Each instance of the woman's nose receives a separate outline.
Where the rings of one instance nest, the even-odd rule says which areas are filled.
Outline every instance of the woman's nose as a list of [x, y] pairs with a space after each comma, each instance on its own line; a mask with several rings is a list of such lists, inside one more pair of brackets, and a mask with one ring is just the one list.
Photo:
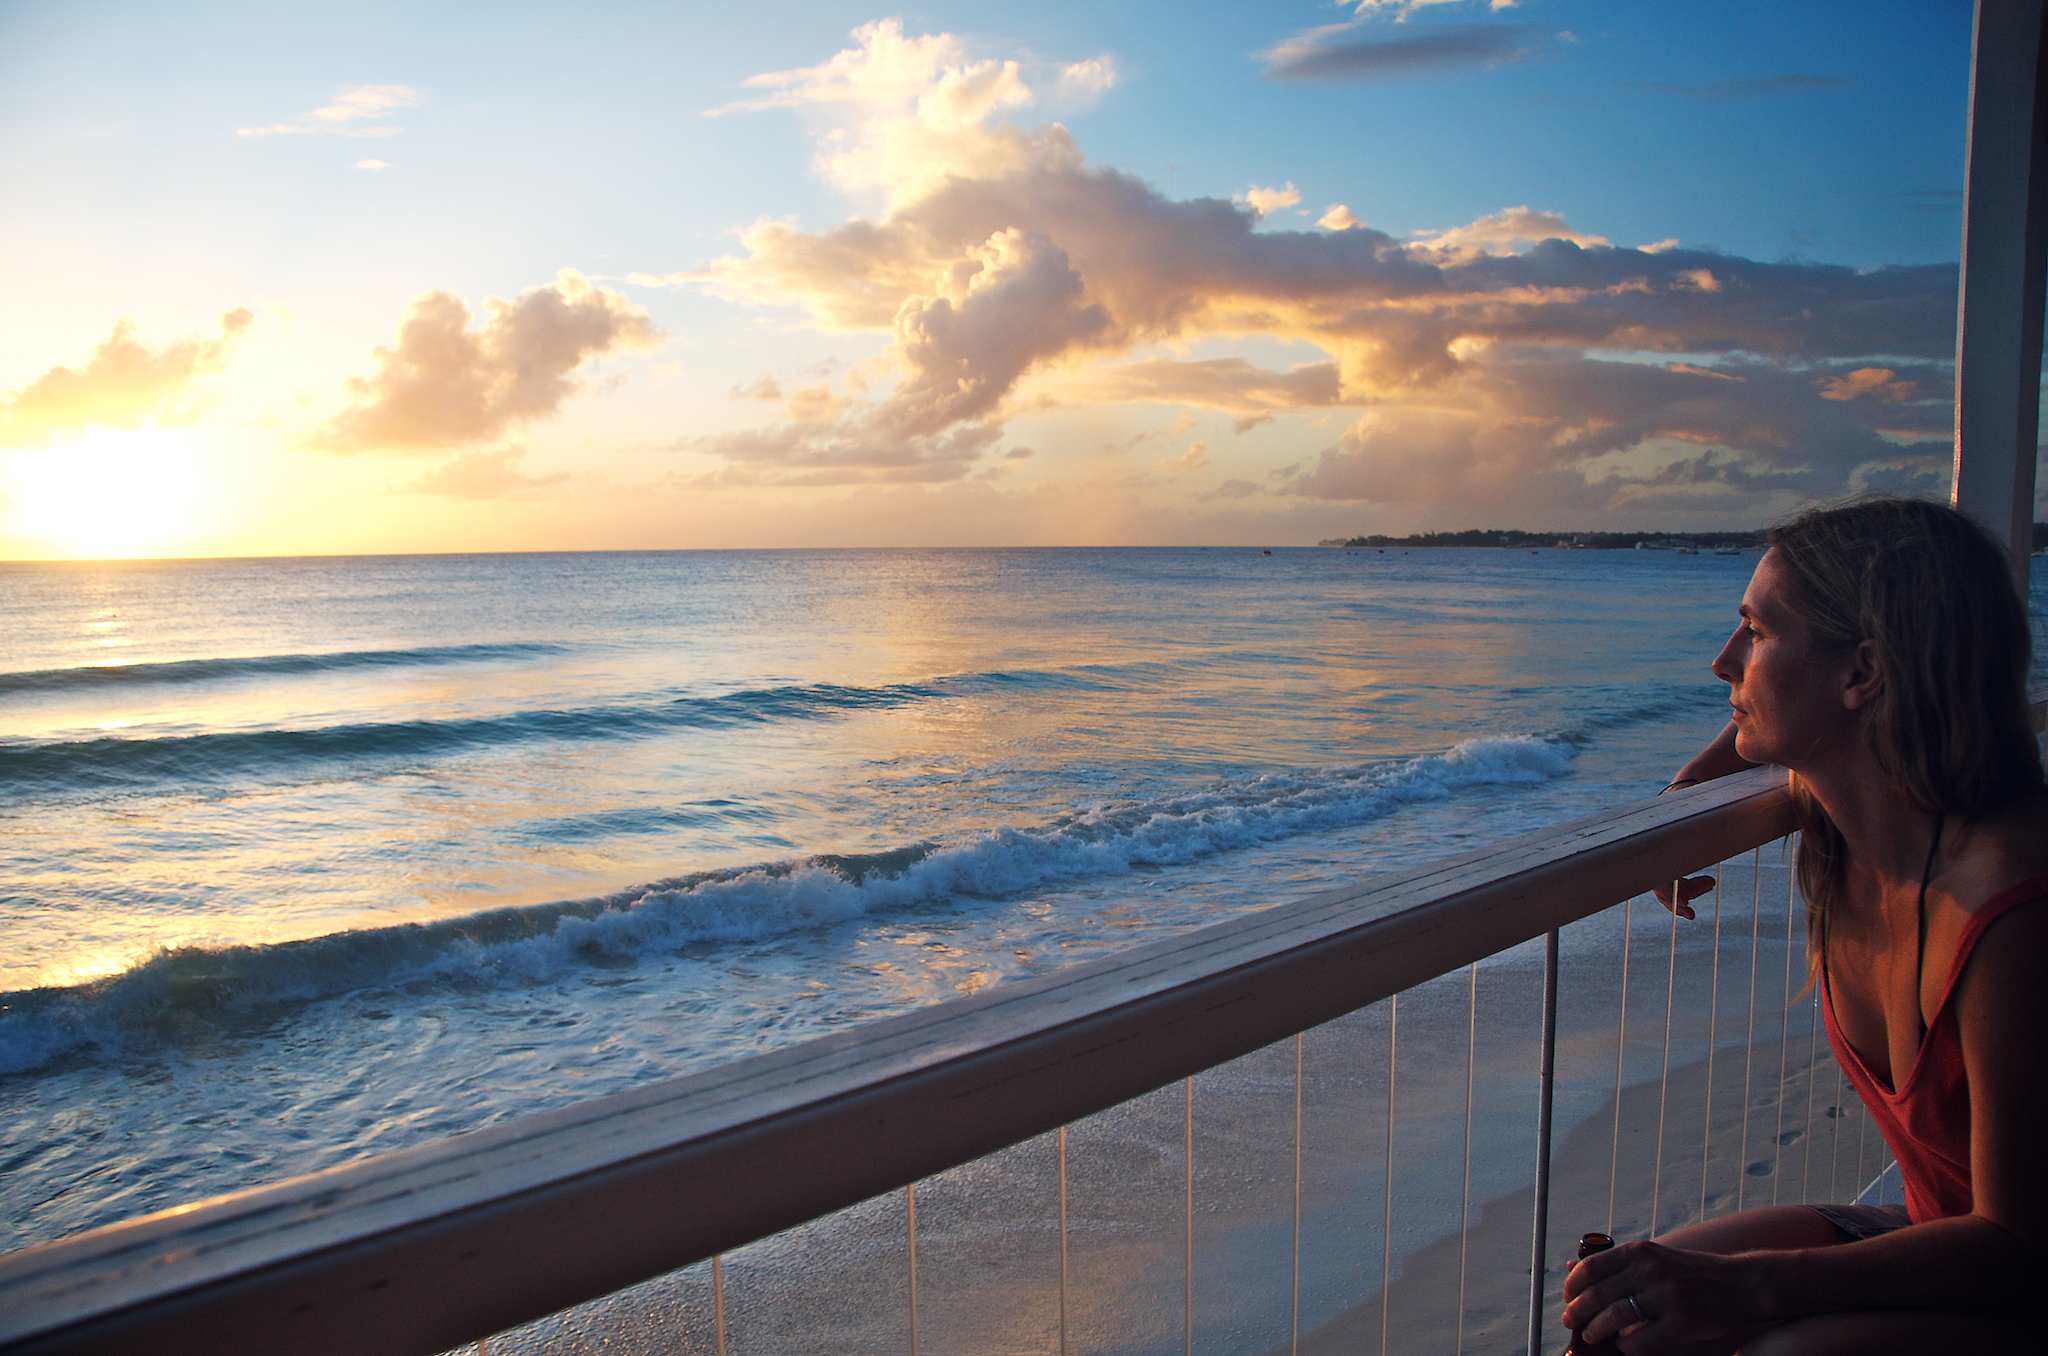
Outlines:
[[1715, 677], [1724, 682], [1733, 683], [1740, 672], [1736, 654], [1741, 638], [1741, 632], [1739, 627], [1724, 645], [1712, 662], [1710, 669]]

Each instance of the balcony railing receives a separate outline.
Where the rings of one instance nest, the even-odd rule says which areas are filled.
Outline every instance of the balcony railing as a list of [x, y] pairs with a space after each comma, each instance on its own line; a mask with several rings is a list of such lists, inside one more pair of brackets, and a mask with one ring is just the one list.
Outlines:
[[[1482, 1194], [1511, 1182], [1530, 1194], [1531, 1225], [1509, 1278], [1527, 1306], [1520, 1345], [1549, 1346], [1542, 1320], [1555, 1303], [1558, 1233], [1612, 1222], [1639, 1232], [1826, 1181], [1821, 1197], [1856, 1195], [1882, 1154], [1818, 1044], [1802, 972], [1797, 902], [1771, 847], [1791, 829], [1782, 776], [1765, 769], [1623, 808], [1392, 877], [1370, 880], [1039, 978], [641, 1089], [308, 1176], [165, 1212], [0, 1258], [0, 1341], [13, 1351], [249, 1346], [298, 1351], [445, 1350], [691, 1265], [709, 1262], [707, 1330], [675, 1341], [726, 1350], [726, 1253], [882, 1194], [898, 1194], [861, 1228], [899, 1230], [902, 1346], [917, 1350], [921, 1306], [917, 1184], [1039, 1135], [1052, 1139], [1059, 1239], [1058, 1276], [1047, 1273], [1046, 1346], [1067, 1350], [1069, 1126], [1127, 1103], [1157, 1123], [1161, 1097], [1180, 1102], [1179, 1133], [1153, 1131], [1152, 1159], [1179, 1158], [1180, 1342], [1195, 1348], [1210, 1308], [1273, 1310], [1275, 1297], [1212, 1301], [1199, 1255], [1199, 1073], [1281, 1043], [1278, 1058], [1292, 1062], [1294, 1147], [1286, 1302], [1291, 1346], [1305, 1331], [1374, 1299], [1385, 1350], [1438, 1346], [1402, 1331], [1388, 1302], [1420, 1226], [1396, 1225], [1403, 1187], [1414, 1174], [1410, 1123], [1463, 1136], [1459, 1303], [1441, 1345], [1462, 1348], [1467, 1313], [1481, 1284], [1498, 1291], [1504, 1269], [1467, 1275], [1477, 1159]], [[1304, 1050], [1340, 1041], [1356, 1066], [1368, 1058], [1356, 1042], [1369, 1038], [1385, 1076], [1355, 1079], [1341, 1121], [1383, 1098], [1382, 1161], [1331, 1169], [1318, 1159], [1304, 1177]], [[1560, 1117], [1555, 1090], [1583, 1104], [1594, 1088], [1589, 1051], [1612, 1063], [1605, 1191], [1589, 1200], [1553, 1185], [1553, 1127], [1574, 1122], [1586, 1134], [1584, 1106]], [[1312, 1255], [1304, 1272], [1303, 1220], [1378, 1184], [1378, 1239], [1334, 1271]], [[1631, 1066], [1660, 1049], [1648, 1200], [1631, 1199], [1620, 1178], [1626, 1144], [1640, 1139], [1648, 1119], [1630, 1108]], [[1682, 1134], [1668, 1124], [1674, 1028], [1707, 1059], [1703, 1124]], [[1679, 924], [1642, 896], [1653, 884], [1728, 862], [1681, 948]], [[1481, 1020], [1482, 962], [1503, 967], [1499, 993], [1522, 992], [1524, 1051], [1480, 1057], [1504, 1024]], [[1729, 1116], [1733, 1060], [1743, 1068], [1733, 1190], [1709, 1190], [1716, 1124]], [[1622, 904], [1619, 952], [1590, 933], [1593, 949], [1565, 947], [1559, 930]], [[1592, 993], [1615, 1005], [1603, 1030], [1573, 1020], [1558, 1043], [1561, 975], [1567, 1011]], [[1504, 1148], [1501, 1101], [1521, 1086], [1528, 1116]], [[1445, 985], [1462, 988], [1463, 1031], [1441, 1030]], [[1425, 1152], [1436, 1175], [1457, 1143]], [[1713, 929], [1704, 981], [1693, 954]]]

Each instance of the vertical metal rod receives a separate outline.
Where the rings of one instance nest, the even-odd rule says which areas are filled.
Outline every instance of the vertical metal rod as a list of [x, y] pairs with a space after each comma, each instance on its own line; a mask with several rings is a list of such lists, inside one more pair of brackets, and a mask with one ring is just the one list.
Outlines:
[[1539, 1100], [1531, 1252], [1530, 1288], [1527, 1329], [1527, 1356], [1542, 1356], [1547, 1279], [1545, 1274], [1551, 1161], [1559, 956], [1559, 933], [1555, 928], [1546, 932], [1539, 1065]]
[[1192, 1356], [1192, 1282], [1194, 1249], [1193, 1212], [1194, 1186], [1193, 1089], [1193, 1079], [1190, 1075], [1185, 1081], [1184, 1146], [1185, 1178], [1184, 1318], [1184, 1356]]
[[1617, 1175], [1621, 1119], [1630, 951], [1630, 932], [1633, 898], [1623, 902], [1623, 927], [1619, 1009], [1616, 1048], [1614, 1110], [1610, 1158], [1610, 1168], [1606, 1231], [1611, 1235], [1615, 1227]]
[[1742, 1208], [1747, 1178], [1747, 1148], [1751, 1108], [1750, 1100], [1752, 1084], [1751, 1073], [1754, 1044], [1754, 1022], [1760, 927], [1761, 849], [1760, 844], [1753, 852], [1752, 943], [1750, 962], [1748, 1012], [1744, 1046], [1744, 1069], [1742, 1103], [1742, 1127], [1737, 1166], [1737, 1211]]
[[1064, 1356], [1067, 1350], [1067, 1308], [1069, 1275], [1068, 1254], [1068, 1183], [1067, 1160], [1067, 1127], [1062, 1124], [1057, 1133], [1059, 1265], [1058, 1310], [1058, 1351]]
[[1703, 1134], [1699, 1209], [1698, 1218], [1703, 1221], [1707, 1215], [1708, 1182], [1712, 1129], [1713, 1074], [1717, 1040], [1717, 1017], [1722, 910], [1721, 905], [1722, 880], [1726, 870], [1725, 863], [1717, 864], [1715, 877], [1713, 951], [1710, 986], [1710, 1011], [1707, 1038], [1707, 1051], [1704, 1105], [1702, 1118]]
[[1837, 1089], [1834, 1101], [1834, 1124], [1831, 1147], [1830, 1183], [1829, 1201], [1839, 1201], [1838, 1188], [1839, 1162], [1842, 1124], [1845, 1114], [1843, 1102], [1846, 1076], [1837, 1064]]
[[1381, 1288], [1381, 1354], [1386, 1356], [1389, 1348], [1388, 1304], [1389, 1300], [1391, 1257], [1391, 1231], [1396, 1083], [1398, 1060], [1398, 993], [1389, 998], [1389, 1041], [1385, 1161], [1384, 1176]]
[[1679, 892], [1682, 882], [1675, 879], [1672, 887], [1673, 895], [1667, 956], [1667, 987], [1662, 1060], [1655, 1150], [1653, 1157], [1653, 1176], [1650, 1215], [1646, 1225], [1647, 1235], [1656, 1236], [1660, 1197], [1672, 1025], [1674, 1005], [1676, 950]]
[[1815, 1077], [1815, 1063], [1817, 1051], [1818, 995], [1817, 988], [1809, 996], [1809, 1041], [1806, 1077], [1807, 1087], [1805, 1118], [1805, 1142], [1802, 1165], [1801, 1202], [1806, 1202], [1810, 1198], [1811, 1158], [1813, 1141], [1816, 1137], [1813, 1122], [1813, 1097]]
[[1459, 1276], [1455, 1356], [1461, 1356], [1467, 1287], [1467, 1272], [1471, 1183], [1471, 1160], [1476, 1052], [1476, 1032], [1478, 965], [1476, 961], [1470, 966], [1470, 980], [1468, 1000], [1468, 1037], [1463, 1170], [1461, 1194]]
[[906, 1214], [906, 1227], [908, 1243], [909, 1319], [909, 1349], [912, 1356], [919, 1355], [917, 1236], [915, 1183], [905, 1186]]
[[1793, 934], [1796, 893], [1796, 872], [1790, 868], [1790, 848], [1794, 835], [1786, 838], [1788, 863], [1785, 948], [1780, 1018], [1781, 1022], [1780, 1062], [1775, 1098], [1773, 1161], [1771, 1200], [1774, 1205], [1778, 1203], [1783, 1171], [1783, 1121], [1788, 1060]]
[[1304, 1035], [1297, 1032], [1294, 1041], [1294, 1075], [1295, 1097], [1294, 1120], [1294, 1199], [1290, 1353], [1298, 1352], [1301, 1278], [1302, 1172], [1303, 1154], [1303, 1092], [1302, 1063]]
[[726, 1356], [726, 1330], [722, 1254], [714, 1254], [712, 1261], [712, 1274], [714, 1341], [717, 1356]]
[[[1858, 1142], [1856, 1163], [1857, 1175], [1856, 1179], [1859, 1184], [1869, 1180], [1864, 1171], [1867, 1162], [1865, 1146], [1869, 1117], [1868, 1108], [1860, 1108]], [[1859, 1185], [1859, 1198], [1862, 1191]], [[1858, 1102], [1862, 1102], [1859, 1094]]]

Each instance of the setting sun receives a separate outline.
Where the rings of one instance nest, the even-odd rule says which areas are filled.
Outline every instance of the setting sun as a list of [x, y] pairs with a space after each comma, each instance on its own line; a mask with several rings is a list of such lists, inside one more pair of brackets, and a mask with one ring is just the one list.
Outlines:
[[210, 515], [190, 432], [178, 430], [112, 430], [92, 426], [74, 442], [16, 456], [6, 466], [0, 485], [11, 527], [20, 538], [40, 543], [50, 555], [79, 559], [142, 557], [169, 553], [191, 542]]

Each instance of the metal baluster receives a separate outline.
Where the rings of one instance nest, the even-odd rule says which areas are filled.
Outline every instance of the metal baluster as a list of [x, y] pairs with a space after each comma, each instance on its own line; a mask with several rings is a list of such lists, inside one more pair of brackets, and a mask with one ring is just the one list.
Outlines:
[[1714, 892], [1714, 926], [1704, 1106], [1702, 1119], [1703, 1135], [1699, 1214], [1701, 1221], [1707, 1217], [1708, 1171], [1712, 1135], [1711, 1126], [1714, 1063], [1717, 1041], [1718, 976], [1721, 934], [1721, 888], [1726, 866], [1724, 862], [1716, 865]]
[[1783, 1154], [1783, 1119], [1788, 1056], [1794, 912], [1796, 896], [1796, 872], [1790, 868], [1790, 836], [1787, 837], [1788, 878], [1783, 991], [1781, 1005], [1781, 1030], [1780, 1063], [1775, 1098], [1773, 1160], [1771, 1200], [1774, 1206], [1778, 1201], [1782, 1176]]
[[1194, 1150], [1193, 1129], [1193, 1079], [1190, 1075], [1185, 1081], [1184, 1143], [1185, 1189], [1184, 1322], [1184, 1356], [1192, 1356], [1192, 1304], [1193, 1244]]
[[1606, 1230], [1611, 1236], [1615, 1227], [1617, 1173], [1622, 1106], [1622, 1096], [1630, 952], [1630, 929], [1633, 900], [1623, 902], [1623, 930], [1619, 1012], [1617, 1030], [1614, 1114], [1610, 1158], [1610, 1172]]
[[1814, 1067], [1817, 1051], [1818, 993], [1817, 986], [1809, 998], [1809, 1038], [1805, 1124], [1806, 1141], [1802, 1162], [1801, 1202], [1809, 1200], [1812, 1144], [1815, 1137], [1813, 1118]]
[[1679, 917], [1677, 909], [1682, 881], [1674, 879], [1667, 959], [1667, 986], [1662, 1063], [1655, 1149], [1653, 1157], [1653, 1178], [1650, 1214], [1646, 1227], [1650, 1237], [1656, 1236], [1661, 1187], [1661, 1169], [1664, 1143], [1671, 1035], [1674, 1003], [1677, 925]]
[[[1868, 1107], [1860, 1107], [1857, 1155], [1856, 1159], [1857, 1181], [1859, 1183], [1858, 1196], [1862, 1196], [1862, 1185], [1870, 1180], [1865, 1175], [1867, 1161], [1865, 1145], [1869, 1120]], [[1862, 1100], [1859, 1094], [1859, 1105]]]
[[905, 1186], [906, 1212], [906, 1225], [908, 1244], [909, 1318], [909, 1349], [912, 1356], [919, 1355], [917, 1239], [915, 1183]]
[[1559, 956], [1559, 933], [1555, 928], [1546, 932], [1539, 1065], [1539, 1102], [1531, 1251], [1530, 1290], [1527, 1330], [1527, 1356], [1540, 1356], [1543, 1349], [1546, 1281], [1545, 1275], [1552, 1137]]
[[1750, 962], [1748, 1014], [1744, 1046], [1744, 1069], [1741, 1136], [1737, 1168], [1737, 1210], [1742, 1209], [1747, 1177], [1747, 1147], [1750, 1118], [1751, 1069], [1754, 1045], [1754, 1023], [1760, 923], [1761, 844], [1753, 850], [1752, 947]]
[[1067, 1127], [1063, 1124], [1057, 1131], [1059, 1262], [1058, 1311], [1058, 1351], [1064, 1356], [1067, 1350], [1067, 1307], [1069, 1274], [1068, 1257], [1068, 1184], [1067, 1161]]
[[1398, 993], [1389, 998], [1389, 1042], [1385, 1160], [1384, 1177], [1381, 1291], [1381, 1355], [1387, 1356], [1389, 1345], [1388, 1309], [1389, 1303], [1391, 1253], [1391, 1213], [1392, 1201], [1396, 1079], [1398, 1058]]
[[1294, 1123], [1294, 1202], [1290, 1352], [1298, 1352], [1300, 1311], [1303, 1123], [1302, 1069], [1303, 1033], [1298, 1033], [1294, 1039], [1294, 1072], [1295, 1094]]
[[1839, 1201], [1838, 1186], [1839, 1158], [1842, 1124], [1844, 1113], [1845, 1076], [1838, 1063], [1837, 1068], [1837, 1091], [1834, 1103], [1834, 1125], [1831, 1146], [1830, 1184], [1829, 1201]]
[[1459, 1280], [1455, 1356], [1461, 1356], [1467, 1287], [1467, 1270], [1471, 1176], [1471, 1153], [1473, 1125], [1478, 963], [1471, 964], [1468, 1006], [1468, 1036], [1463, 1175], [1461, 1194]]
[[716, 1356], [726, 1356], [726, 1332], [722, 1254], [714, 1254], [712, 1261], [712, 1279], [714, 1334]]

